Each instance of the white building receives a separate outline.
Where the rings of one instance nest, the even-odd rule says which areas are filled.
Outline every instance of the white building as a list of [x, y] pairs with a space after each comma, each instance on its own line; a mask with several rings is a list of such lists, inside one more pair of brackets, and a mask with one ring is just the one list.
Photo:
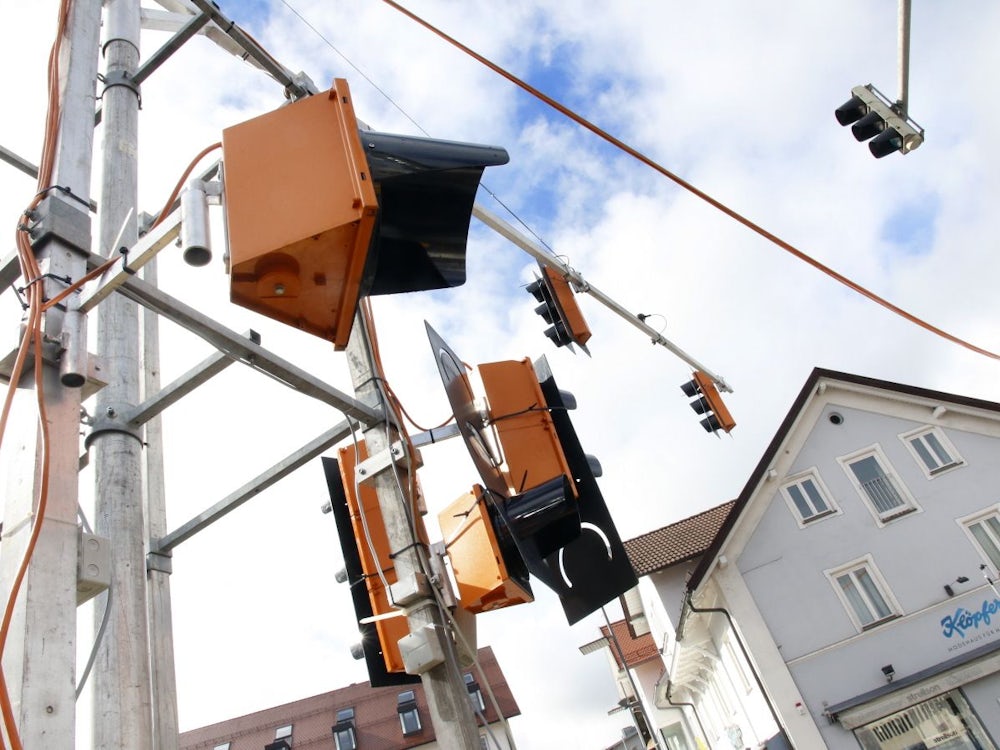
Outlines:
[[1000, 556], [1000, 404], [825, 370], [814, 370], [736, 502], [707, 512], [725, 516], [711, 542], [682, 560], [663, 552], [656, 536], [703, 525], [705, 513], [625, 543], [640, 579], [640, 596], [626, 597], [627, 620], [646, 623], [662, 657], [662, 675], [641, 690], [653, 716], [671, 703], [686, 703], [687, 748], [721, 749], [794, 747], [798, 750], [862, 748], [866, 750], [995, 750], [1000, 740], [1000, 597], [994, 587]]

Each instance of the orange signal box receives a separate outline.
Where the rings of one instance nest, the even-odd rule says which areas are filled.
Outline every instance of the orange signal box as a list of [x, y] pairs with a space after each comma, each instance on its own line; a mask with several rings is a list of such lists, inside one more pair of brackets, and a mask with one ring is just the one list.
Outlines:
[[583, 316], [575, 297], [575, 293], [566, 278], [552, 267], [540, 264], [542, 270], [555, 297], [556, 304], [564, 318], [564, 322], [573, 341], [581, 346], [585, 346], [592, 334]]
[[507, 466], [509, 483], [515, 495], [534, 488], [562, 474], [569, 478], [575, 496], [576, 492], [572, 474], [565, 457], [535, 371], [529, 359], [480, 364], [478, 368], [487, 398], [491, 422], [497, 433]]
[[440, 513], [438, 518], [459, 593], [460, 607], [474, 614], [533, 601], [527, 578], [527, 571], [522, 572], [520, 582], [514, 572], [508, 569], [501, 547], [491, 520], [483, 488], [476, 484], [471, 492], [460, 497]]
[[[354, 445], [338, 450], [341, 479], [344, 488], [353, 529], [359, 552], [364, 579], [374, 616], [395, 611], [382, 580], [391, 585], [398, 580], [391, 556], [391, 550], [376, 492], [370, 485], [365, 484], [355, 487], [356, 458], [362, 461], [368, 457], [365, 442], [360, 442], [357, 447], [356, 457]], [[374, 624], [381, 644], [387, 672], [405, 672], [404, 662], [398, 646], [398, 640], [409, 634], [409, 624], [401, 612], [399, 616], [376, 620]], [[421, 516], [415, 516], [418, 536], [426, 545], [427, 535]]]
[[721, 429], [728, 433], [736, 426], [735, 421], [730, 413], [713, 381], [704, 371], [698, 370], [693, 373], [693, 378], [702, 392]]
[[332, 90], [305, 98], [223, 131], [223, 174], [232, 302], [333, 342], [336, 349], [345, 349], [364, 281], [378, 205], [346, 80], [336, 79]]

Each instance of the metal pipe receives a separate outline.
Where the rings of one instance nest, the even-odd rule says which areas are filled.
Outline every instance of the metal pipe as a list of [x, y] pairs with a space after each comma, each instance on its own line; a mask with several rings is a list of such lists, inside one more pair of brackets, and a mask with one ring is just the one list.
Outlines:
[[[110, 429], [94, 435], [95, 463], [96, 532], [111, 539], [111, 586], [114, 592], [106, 634], [94, 665], [93, 734], [95, 747], [152, 750], [152, 694], [146, 590], [144, 487], [142, 480], [143, 446], [136, 432]], [[104, 136], [99, 249], [106, 253], [118, 252], [117, 243], [130, 248], [137, 240], [136, 210], [138, 187], [138, 89], [129, 83], [139, 65], [140, 10], [138, 0], [109, 0], [105, 5], [105, 67], [102, 115]], [[97, 412], [113, 420], [140, 401], [140, 371], [138, 305], [120, 295], [111, 295], [99, 305], [98, 352], [110, 377], [108, 385], [98, 393]], [[100, 606], [94, 616], [100, 619]]]
[[726, 619], [744, 658], [766, 703], [778, 729], [785, 736], [791, 750], [795, 750], [790, 740], [771, 699], [766, 690], [758, 672], [754, 666], [747, 649], [740, 634], [736, 628], [733, 619], [728, 610], [721, 608], [700, 608], [694, 605], [690, 591], [688, 591], [685, 598], [685, 605], [692, 612], [710, 614], [715, 613], [722, 614]]
[[903, 115], [907, 116], [908, 108], [909, 63], [910, 53], [910, 34], [911, 0], [900, 0], [898, 14], [898, 45], [899, 49], [898, 62], [898, 77], [899, 97], [897, 101], [897, 106]]

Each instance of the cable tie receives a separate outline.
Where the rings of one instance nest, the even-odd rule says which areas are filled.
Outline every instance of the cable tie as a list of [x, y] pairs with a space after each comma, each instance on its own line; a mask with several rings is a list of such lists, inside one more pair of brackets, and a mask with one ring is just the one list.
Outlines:
[[403, 547], [395, 552], [389, 554], [389, 558], [394, 560], [398, 556], [412, 548], [423, 546], [421, 542], [415, 541]]
[[47, 278], [55, 280], [65, 284], [68, 286], [72, 284], [72, 278], [69, 276], [61, 276], [51, 273], [46, 273], [29, 281], [23, 286], [16, 289], [17, 292], [23, 293], [31, 286]]
[[[43, 189], [37, 192], [34, 197], [37, 198], [45, 196], [51, 191], [56, 190], [68, 197], [84, 206], [89, 212], [91, 208], [90, 203], [73, 193], [72, 189], [67, 186], [63, 186], [55, 184]], [[32, 218], [30, 215], [28, 218]]]

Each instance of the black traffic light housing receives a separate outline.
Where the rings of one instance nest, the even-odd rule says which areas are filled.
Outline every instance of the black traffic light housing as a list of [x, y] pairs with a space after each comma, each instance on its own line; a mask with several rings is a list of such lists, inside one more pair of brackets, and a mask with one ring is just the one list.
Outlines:
[[575, 299], [575, 294], [566, 277], [553, 268], [539, 262], [540, 275], [526, 288], [540, 304], [535, 308], [535, 312], [542, 317], [549, 326], [544, 333], [557, 347], [568, 346], [572, 351], [574, 343], [590, 356], [586, 344], [591, 337], [591, 332]]
[[850, 125], [855, 139], [859, 141], [869, 141], [869, 151], [878, 159], [897, 151], [906, 154], [920, 146], [924, 139], [924, 131], [911, 120], [899, 104], [893, 104], [871, 85], [853, 87], [851, 98], [835, 110], [835, 117], [842, 126]]
[[487, 490], [483, 493], [494, 506], [491, 518], [508, 570], [526, 570], [558, 594], [569, 624], [576, 622], [636, 585], [637, 579], [595, 478], [601, 474], [599, 464], [584, 452], [567, 412], [576, 406], [571, 395], [559, 389], [544, 357], [534, 362], [501, 362], [479, 365], [489, 407], [484, 415], [478, 410], [462, 361], [428, 324], [428, 334], [448, 398], [467, 447]]

